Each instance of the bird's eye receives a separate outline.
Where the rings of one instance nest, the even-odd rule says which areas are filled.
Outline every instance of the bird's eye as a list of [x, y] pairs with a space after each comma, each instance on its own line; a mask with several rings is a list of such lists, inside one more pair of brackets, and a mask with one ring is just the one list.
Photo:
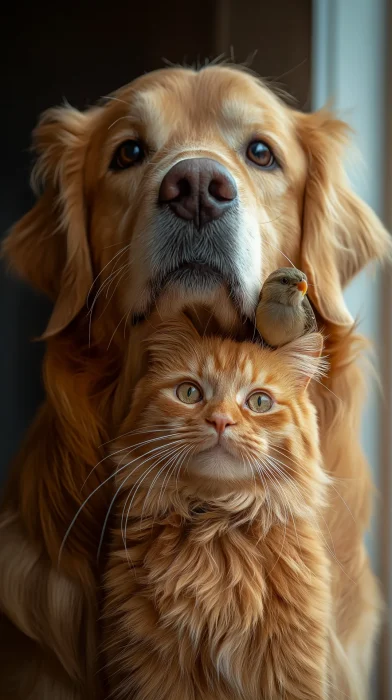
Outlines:
[[110, 169], [117, 171], [127, 169], [143, 161], [146, 155], [144, 146], [140, 141], [134, 140], [127, 140], [118, 147], [114, 153], [110, 165]]
[[250, 410], [256, 413], [264, 413], [268, 411], [272, 408], [273, 404], [273, 400], [267, 393], [263, 392], [255, 392], [250, 395], [245, 404], [250, 408]]
[[270, 169], [274, 167], [277, 163], [274, 155], [272, 151], [267, 144], [262, 141], [254, 141], [249, 144], [246, 152], [247, 158], [255, 164], [262, 168], [266, 169]]
[[287, 277], [283, 277], [282, 279], [281, 277], [280, 283], [284, 285], [290, 284], [289, 283], [289, 279]]
[[203, 396], [201, 390], [196, 385], [186, 382], [184, 382], [178, 386], [176, 390], [176, 394], [179, 400], [184, 403], [189, 404], [193, 404], [197, 403], [202, 400]]

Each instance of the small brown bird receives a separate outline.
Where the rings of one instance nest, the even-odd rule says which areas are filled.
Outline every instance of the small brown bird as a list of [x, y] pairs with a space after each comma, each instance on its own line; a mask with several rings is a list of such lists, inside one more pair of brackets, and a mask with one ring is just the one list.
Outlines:
[[278, 347], [290, 342], [308, 332], [317, 331], [317, 325], [314, 313], [306, 294], [308, 286], [306, 274], [295, 268], [278, 268], [266, 280], [261, 290], [259, 302], [256, 312], [256, 323], [257, 329], [265, 342], [272, 347]]

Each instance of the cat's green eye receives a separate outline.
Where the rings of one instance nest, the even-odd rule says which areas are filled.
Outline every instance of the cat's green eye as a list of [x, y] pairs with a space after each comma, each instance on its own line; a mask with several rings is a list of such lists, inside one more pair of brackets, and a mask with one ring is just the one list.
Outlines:
[[255, 392], [247, 399], [246, 404], [253, 412], [260, 413], [264, 413], [268, 411], [272, 408], [273, 402], [271, 398], [267, 393], [263, 392]]
[[186, 382], [179, 385], [176, 390], [176, 394], [179, 400], [184, 403], [189, 404], [194, 404], [198, 402], [203, 398], [201, 390], [195, 385], [188, 382]]

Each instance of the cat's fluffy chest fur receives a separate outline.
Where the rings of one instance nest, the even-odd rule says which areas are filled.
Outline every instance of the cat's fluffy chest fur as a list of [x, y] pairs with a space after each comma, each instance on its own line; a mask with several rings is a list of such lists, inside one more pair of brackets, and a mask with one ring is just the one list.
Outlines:
[[[140, 516], [129, 521], [126, 534], [127, 556], [123, 546], [123, 533], [116, 533], [122, 544], [112, 558], [107, 580], [112, 617], [116, 619], [116, 634], [125, 675], [118, 685], [124, 692], [117, 697], [170, 700], [274, 700], [281, 698], [324, 698], [326, 670], [322, 665], [326, 655], [325, 621], [329, 614], [328, 565], [317, 531], [305, 518], [281, 520], [265, 508], [257, 514], [255, 504], [249, 496], [249, 507], [234, 517], [218, 506], [209, 511], [209, 504], [195, 508], [186, 519], [173, 513], [158, 524], [155, 515], [142, 514], [143, 504], [140, 498]], [[276, 671], [283, 660], [291, 659], [291, 679]], [[318, 673], [307, 678], [307, 664], [313, 664], [313, 655], [320, 659]], [[137, 498], [132, 510], [139, 510]], [[146, 668], [150, 669], [146, 683]]]

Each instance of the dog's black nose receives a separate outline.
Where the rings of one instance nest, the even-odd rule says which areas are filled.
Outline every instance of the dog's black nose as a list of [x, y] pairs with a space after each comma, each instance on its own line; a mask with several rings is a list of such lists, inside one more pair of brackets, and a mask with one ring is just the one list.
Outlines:
[[168, 205], [177, 216], [186, 220], [193, 220], [198, 228], [209, 222], [222, 216], [234, 203], [237, 197], [237, 188], [234, 180], [226, 168], [214, 160], [206, 158], [194, 158], [181, 161], [172, 167], [162, 180], [159, 193], [159, 202], [163, 205]]

